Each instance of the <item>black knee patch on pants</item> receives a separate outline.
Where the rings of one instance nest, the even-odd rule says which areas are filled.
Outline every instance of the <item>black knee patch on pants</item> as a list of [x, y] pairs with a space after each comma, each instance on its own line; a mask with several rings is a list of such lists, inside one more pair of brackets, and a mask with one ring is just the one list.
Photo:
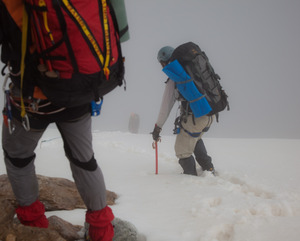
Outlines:
[[69, 160], [75, 165], [85, 170], [90, 171], [94, 171], [96, 170], [98, 166], [95, 157], [94, 159], [94, 155], [88, 162], [81, 162], [78, 160], [69, 156]]
[[4, 149], [4, 154], [5, 156], [15, 167], [22, 168], [26, 167], [30, 162], [34, 160], [36, 156], [35, 154], [32, 156], [25, 158], [13, 158], [9, 156], [5, 150]]
[[62, 134], [62, 137], [64, 141], [64, 147], [65, 153], [70, 162], [77, 166], [78, 167], [88, 171], [95, 171], [97, 169], [98, 165], [95, 158], [94, 159], [94, 154], [92, 157], [88, 162], [82, 162], [79, 160], [73, 157], [71, 149], [64, 137]]

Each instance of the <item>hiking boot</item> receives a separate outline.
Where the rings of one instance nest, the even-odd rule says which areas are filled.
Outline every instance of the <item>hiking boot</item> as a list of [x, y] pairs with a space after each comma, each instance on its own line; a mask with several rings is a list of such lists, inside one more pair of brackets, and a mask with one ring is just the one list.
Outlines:
[[189, 156], [191, 157], [179, 159], [179, 163], [183, 169], [183, 174], [193, 175], [197, 176], [196, 165], [195, 166], [195, 161], [193, 156]]
[[214, 175], [215, 176], [216, 176], [216, 172], [214, 168], [212, 167], [213, 168], [209, 168], [207, 171]]
[[212, 173], [214, 176], [215, 174], [215, 172], [214, 165], [213, 165], [211, 157], [207, 155], [203, 155], [201, 156], [197, 155], [196, 158], [197, 163], [200, 165], [203, 171], [208, 171]]

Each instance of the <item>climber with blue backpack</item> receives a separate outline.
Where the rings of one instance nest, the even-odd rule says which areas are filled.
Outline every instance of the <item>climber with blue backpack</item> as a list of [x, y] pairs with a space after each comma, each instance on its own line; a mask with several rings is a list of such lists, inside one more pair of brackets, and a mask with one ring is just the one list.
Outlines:
[[160, 141], [160, 133], [176, 101], [180, 102], [180, 114], [175, 121], [174, 135], [176, 133], [175, 152], [181, 166], [184, 174], [194, 175], [197, 176], [196, 161], [204, 171], [208, 171], [215, 175], [215, 169], [211, 158], [208, 154], [202, 138], [203, 134], [208, 131], [216, 116], [217, 120], [219, 112], [229, 107], [226, 93], [222, 88], [219, 82], [220, 77], [216, 74], [211, 66], [205, 53], [195, 43], [189, 42], [179, 46], [175, 49], [169, 46], [162, 47], [158, 52], [157, 59], [163, 68], [163, 72], [168, 76], [157, 120], [152, 133], [153, 141]]

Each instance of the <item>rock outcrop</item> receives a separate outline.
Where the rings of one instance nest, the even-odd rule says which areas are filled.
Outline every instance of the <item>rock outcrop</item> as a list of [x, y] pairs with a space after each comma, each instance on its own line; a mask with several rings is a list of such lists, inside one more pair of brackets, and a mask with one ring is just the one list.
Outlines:
[[[48, 218], [49, 222], [49, 228], [45, 229], [25, 226], [19, 223], [19, 222], [15, 217], [15, 209], [17, 204], [9, 182], [7, 176], [8, 175], [0, 175], [0, 241], [31, 241], [35, 240], [42, 241], [73, 241], [82, 239], [83, 233], [79, 232], [84, 228], [82, 226], [74, 225], [56, 216], [52, 216]], [[62, 178], [48, 177], [38, 175], [38, 179], [40, 191], [39, 197], [40, 201], [44, 203], [46, 211], [84, 209], [86, 208], [76, 188], [75, 183], [67, 179]], [[117, 195], [113, 192], [107, 190], [107, 205], [114, 205]]]

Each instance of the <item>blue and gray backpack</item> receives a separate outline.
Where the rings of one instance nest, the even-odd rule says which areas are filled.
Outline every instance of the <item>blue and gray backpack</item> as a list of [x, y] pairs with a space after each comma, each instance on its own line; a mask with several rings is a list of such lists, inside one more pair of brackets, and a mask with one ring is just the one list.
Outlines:
[[176, 87], [184, 99], [186, 103], [182, 102], [187, 106], [188, 111], [192, 111], [195, 117], [199, 117], [205, 115], [216, 115], [217, 120], [218, 122], [218, 113], [222, 111], [227, 107], [227, 111], [229, 108], [228, 97], [219, 82], [220, 78], [218, 74], [216, 74], [205, 53], [201, 50], [199, 46], [192, 42], [188, 42], [177, 47], [174, 51], [171, 57], [170, 62], [163, 70], [168, 76], [172, 80], [176, 83]]

